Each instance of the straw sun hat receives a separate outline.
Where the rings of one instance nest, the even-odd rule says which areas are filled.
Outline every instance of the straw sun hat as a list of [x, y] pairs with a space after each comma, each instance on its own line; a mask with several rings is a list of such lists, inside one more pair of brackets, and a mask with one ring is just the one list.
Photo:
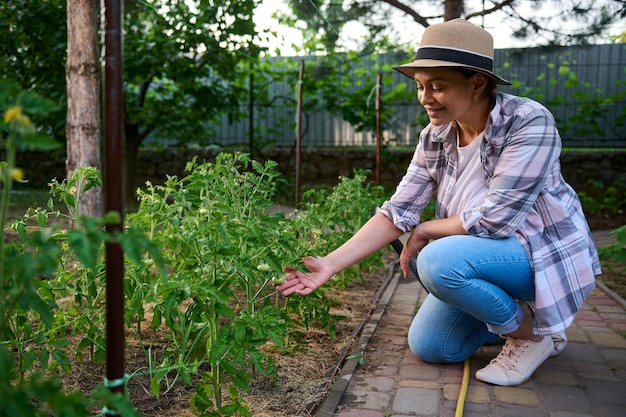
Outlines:
[[511, 83], [493, 73], [494, 53], [493, 38], [488, 32], [464, 19], [455, 19], [432, 25], [426, 28], [421, 41], [414, 61], [394, 68], [412, 79], [416, 69], [421, 68], [452, 67], [462, 67], [472, 69], [483, 73], [494, 79], [496, 83], [510, 85]]

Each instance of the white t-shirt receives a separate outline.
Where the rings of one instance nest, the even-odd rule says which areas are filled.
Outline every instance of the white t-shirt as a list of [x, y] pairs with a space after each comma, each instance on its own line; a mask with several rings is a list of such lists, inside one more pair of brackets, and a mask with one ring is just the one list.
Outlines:
[[483, 140], [483, 133], [480, 133], [472, 142], [466, 146], [460, 147], [458, 135], [457, 136], [457, 150], [458, 154], [457, 169], [457, 179], [452, 199], [450, 203], [448, 213], [449, 217], [456, 215], [469, 208], [481, 206], [488, 191], [488, 187], [483, 180], [483, 173], [479, 153], [480, 144]]

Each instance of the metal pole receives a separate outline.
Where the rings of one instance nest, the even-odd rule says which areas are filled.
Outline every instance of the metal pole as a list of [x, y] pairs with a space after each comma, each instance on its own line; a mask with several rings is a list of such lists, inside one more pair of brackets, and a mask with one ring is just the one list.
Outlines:
[[[106, 224], [106, 230], [110, 233], [119, 233], [123, 232], [124, 214], [123, 100], [122, 56], [122, 0], [105, 0], [105, 24], [104, 115], [104, 189], [105, 213], [114, 212], [119, 213], [119, 223]], [[112, 392], [126, 393], [126, 382], [124, 368], [124, 299], [123, 286], [124, 272], [123, 253], [120, 245], [116, 243], [105, 243], [106, 290], [106, 384]]]
[[302, 123], [302, 89], [305, 64], [304, 60], [301, 60], [298, 82], [297, 97], [296, 140], [296, 147], [295, 188], [295, 208], [299, 208], [300, 200], [300, 168]]
[[253, 64], [251, 64], [251, 71], [249, 77], [249, 139], [249, 148], [250, 158], [254, 157], [254, 81]]
[[376, 164], [375, 169], [376, 181], [376, 185], [380, 185], [381, 181], [380, 175], [381, 145], [381, 94], [382, 74], [378, 73], [377, 77], [376, 86], [376, 100], [375, 104], [376, 120]]

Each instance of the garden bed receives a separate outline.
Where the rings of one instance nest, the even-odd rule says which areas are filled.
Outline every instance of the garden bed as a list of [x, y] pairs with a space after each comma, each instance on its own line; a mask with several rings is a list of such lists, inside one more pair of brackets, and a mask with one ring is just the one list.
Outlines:
[[[331, 313], [346, 317], [337, 323], [335, 337], [317, 328], [311, 328], [301, 337], [304, 344], [286, 354], [269, 343], [265, 349], [274, 360], [279, 378], [274, 382], [270, 377], [259, 375], [251, 382], [251, 390], [242, 395], [253, 417], [287, 417], [303, 415], [307, 407], [323, 400], [323, 388], [328, 381], [328, 374], [336, 366], [341, 355], [355, 340], [354, 331], [365, 318], [373, 303], [374, 296], [387, 277], [387, 270], [381, 269], [373, 273], [363, 275], [363, 281], [341, 290], [332, 288], [326, 291], [327, 298], [332, 299], [334, 306]], [[147, 348], [158, 354], [167, 348], [166, 327], [150, 331], [150, 321], [152, 317], [148, 312], [142, 325], [142, 341], [137, 340], [134, 330], [126, 332], [127, 341], [125, 370], [130, 374], [128, 385], [129, 397], [143, 417], [164, 417], [168, 416], [187, 417], [198, 416], [191, 411], [190, 402], [194, 387], [180, 382], [158, 399], [150, 392], [150, 379], [146, 372], [148, 364], [146, 353]], [[73, 372], [63, 379], [67, 388], [88, 393], [100, 383], [105, 373], [104, 364], [96, 365], [87, 362], [72, 364]], [[390, 252], [385, 257], [387, 263], [393, 261], [397, 256]]]

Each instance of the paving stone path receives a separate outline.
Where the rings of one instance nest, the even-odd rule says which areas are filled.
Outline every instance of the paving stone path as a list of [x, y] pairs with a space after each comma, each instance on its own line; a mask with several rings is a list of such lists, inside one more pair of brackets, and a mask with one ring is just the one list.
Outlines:
[[[516, 387], [501, 387], [484, 383], [473, 378], [475, 371], [486, 365], [499, 352], [500, 346], [485, 347], [470, 358], [470, 379], [463, 413], [463, 417], [626, 417], [626, 303], [600, 283], [588, 299], [567, 332], [569, 344], [559, 356], [548, 359], [528, 382]], [[419, 304], [427, 294], [416, 279], [403, 280], [398, 270], [383, 295], [376, 310], [368, 321], [352, 351], [353, 355], [364, 351], [365, 357], [362, 366], [356, 356], [344, 363], [341, 374], [326, 395], [325, 400], [315, 412], [315, 416], [360, 417], [407, 417], [411, 416], [442, 417], [455, 416], [463, 375], [463, 364], [449, 365], [435, 365], [424, 363], [409, 351], [406, 338], [407, 330]], [[615, 243], [614, 236], [601, 232], [593, 235], [600, 246]]]

